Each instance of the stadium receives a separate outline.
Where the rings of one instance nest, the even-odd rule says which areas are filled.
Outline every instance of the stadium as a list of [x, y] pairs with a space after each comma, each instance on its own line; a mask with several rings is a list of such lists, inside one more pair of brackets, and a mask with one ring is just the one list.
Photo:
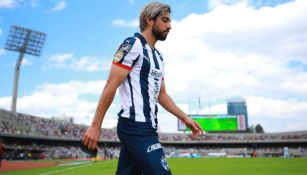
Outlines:
[[[307, 0], [221, 0], [185, 1], [163, 0], [172, 7], [155, 16], [140, 23], [142, 19], [139, 13], [146, 1], [126, 0], [103, 1], [35, 0], [0, 0], [0, 175], [114, 175], [121, 165], [126, 166], [124, 171], [141, 171], [152, 175], [151, 166], [155, 166], [177, 175], [303, 175], [307, 173], [307, 67], [306, 56], [307, 26], [304, 22], [307, 17]], [[103, 98], [104, 86], [109, 85], [111, 72], [113, 65], [123, 68], [123, 75], [129, 71], [121, 85]], [[99, 109], [104, 110], [106, 105], [98, 107], [101, 101], [108, 102], [114, 94], [114, 99], [105, 114], [101, 129], [96, 125], [95, 132], [89, 132], [89, 120], [99, 118]], [[89, 144], [97, 141], [89, 136], [97, 135], [100, 130], [101, 134], [97, 144], [98, 152], [94, 157], [83, 145], [81, 139], [90, 139]], [[126, 137], [135, 152], [124, 150]], [[132, 119], [124, 124], [117, 128], [116, 122], [124, 118]], [[195, 126], [201, 128], [205, 133], [192, 138], [195, 133]], [[148, 138], [156, 143], [144, 146]], [[138, 136], [136, 140], [129, 140], [131, 135]], [[152, 21], [151, 26], [147, 24], [147, 20]], [[147, 168], [148, 162], [155, 162]], [[132, 162], [127, 161], [126, 153]], [[117, 76], [122, 73], [115, 70]], [[146, 130], [150, 124], [150, 133]], [[156, 20], [162, 16], [160, 23]]]
[[[37, 164], [41, 160], [55, 162], [62, 160], [78, 162], [87, 161], [92, 159], [88, 155], [79, 149], [80, 139], [88, 126], [76, 124], [71, 121], [67, 121], [55, 119], [50, 119], [19, 113], [13, 113], [2, 108], [0, 111], [0, 136], [3, 140], [5, 149], [3, 157], [4, 159], [1, 171], [14, 172], [24, 172], [15, 170], [20, 169], [13, 162], [23, 162]], [[221, 158], [227, 158], [231, 159], [236, 158], [284, 158], [307, 158], [307, 131], [288, 132], [276, 133], [254, 133], [232, 132], [210, 132], [196, 139], [192, 139], [188, 132], [178, 133], [159, 133], [160, 141], [164, 148], [167, 157], [175, 160], [179, 158], [190, 159], [198, 158], [211, 160]], [[95, 161], [116, 161], [119, 155], [120, 143], [116, 132], [116, 128], [111, 129], [101, 129], [102, 134], [98, 145], [99, 151], [99, 158]], [[289, 155], [285, 155], [283, 150], [287, 146]], [[58, 163], [54, 164], [49, 162], [48, 166], [59, 166]], [[27, 163], [27, 167], [23, 169], [31, 168]]]

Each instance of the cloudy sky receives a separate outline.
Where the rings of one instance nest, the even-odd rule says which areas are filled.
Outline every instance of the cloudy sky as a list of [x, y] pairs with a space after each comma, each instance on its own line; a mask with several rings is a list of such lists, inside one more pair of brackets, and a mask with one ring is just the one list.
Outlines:
[[[155, 46], [165, 55], [166, 64], [165, 71], [165, 81], [167, 90], [177, 104], [188, 113], [217, 114], [227, 114], [227, 99], [236, 98], [245, 98], [247, 103], [249, 119], [249, 125], [261, 124], [266, 132], [275, 132], [307, 130], [307, 22], [307, 0], [206, 0], [198, 1], [169, 0], [164, 1], [172, 6], [172, 28], [167, 40], [159, 43]], [[82, 0], [78, 1], [68, 0], [0, 0], [0, 108], [10, 110], [14, 70], [18, 53], [4, 50], [4, 48], [11, 24], [47, 33], [47, 39], [40, 57], [25, 55], [22, 66], [19, 83], [17, 111], [24, 113], [45, 117], [62, 116], [74, 117], [75, 122], [89, 124], [93, 117], [97, 103], [106, 80], [114, 53], [121, 42], [127, 37], [138, 31], [138, 17], [140, 9], [147, 1], [136, 0], [112, 1]], [[160, 108], [159, 119], [160, 130], [164, 132], [175, 132], [177, 128], [177, 119]], [[119, 99], [117, 95], [104, 120], [103, 127], [115, 127], [117, 120], [116, 113], [120, 110]]]

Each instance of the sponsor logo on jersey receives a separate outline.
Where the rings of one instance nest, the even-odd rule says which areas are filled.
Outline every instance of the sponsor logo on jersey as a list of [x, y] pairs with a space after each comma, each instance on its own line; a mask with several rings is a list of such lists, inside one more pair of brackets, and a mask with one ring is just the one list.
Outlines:
[[160, 143], [155, 143], [157, 144], [150, 145], [147, 150], [147, 153], [157, 150], [157, 149], [161, 149], [162, 147]]
[[158, 78], [162, 77], [162, 72], [161, 72], [158, 70], [153, 69], [152, 71], [151, 69], [151, 76], [155, 77], [153, 78]]

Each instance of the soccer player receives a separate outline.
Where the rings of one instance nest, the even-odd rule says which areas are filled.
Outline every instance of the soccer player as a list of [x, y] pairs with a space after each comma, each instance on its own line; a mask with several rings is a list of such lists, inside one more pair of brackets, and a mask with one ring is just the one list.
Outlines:
[[118, 87], [121, 101], [121, 109], [118, 115], [117, 134], [122, 144], [116, 174], [119, 175], [138, 175], [142, 174], [147, 175], [153, 174], [158, 175], [166, 175], [171, 173], [156, 131], [158, 123], [157, 116], [158, 109], [157, 102], [168, 111], [183, 121], [192, 131], [192, 137], [196, 138], [198, 135], [203, 133], [201, 127], [193, 120], [186, 115], [173, 101], [167, 92], [164, 80], [164, 57], [155, 47], [156, 42], [165, 40], [171, 28], [171, 9], [169, 5], [157, 2], [152, 2], [144, 6], [140, 14], [139, 21], [140, 33], [135, 33], [133, 37], [130, 37], [124, 40], [115, 53], [109, 76], [97, 106], [96, 112], [91, 125], [87, 130], [83, 138], [83, 144], [90, 149], [95, 149], [100, 136], [100, 129], [106, 112], [113, 100]]
[[284, 158], [289, 158], [289, 151], [288, 147], [284, 147], [283, 150], [283, 154]]

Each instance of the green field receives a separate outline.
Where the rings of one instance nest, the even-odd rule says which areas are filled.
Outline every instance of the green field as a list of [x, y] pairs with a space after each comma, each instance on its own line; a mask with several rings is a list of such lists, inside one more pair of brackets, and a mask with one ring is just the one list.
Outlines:
[[[174, 175], [305, 175], [307, 171], [307, 159], [303, 158], [284, 159], [280, 158], [212, 158], [190, 159], [177, 159], [173, 158], [168, 160], [169, 165]], [[77, 165], [61, 166], [34, 169], [30, 170], [8, 172], [4, 173], [2, 171], [1, 175], [54, 175], [52, 174], [61, 175], [114, 175], [116, 170], [117, 160], [110, 160], [108, 161], [102, 161], [86, 163]]]

